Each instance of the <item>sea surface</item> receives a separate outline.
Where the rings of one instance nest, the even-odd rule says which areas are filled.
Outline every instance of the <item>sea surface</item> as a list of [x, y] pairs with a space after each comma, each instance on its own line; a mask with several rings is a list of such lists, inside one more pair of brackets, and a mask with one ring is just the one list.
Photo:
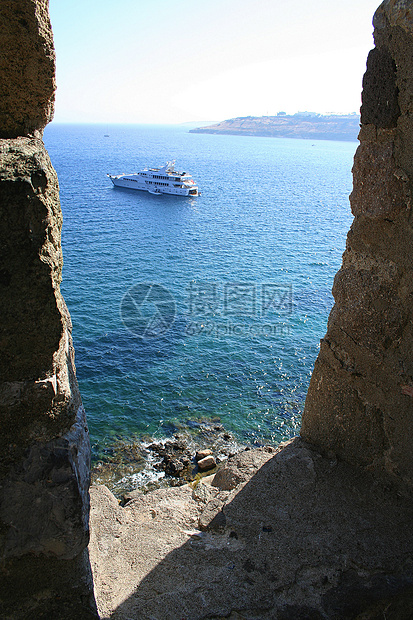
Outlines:
[[[52, 123], [45, 130], [44, 140], [59, 178], [61, 203], [64, 219], [62, 238], [64, 261], [62, 290], [72, 317], [78, 379], [88, 418], [94, 459], [103, 459], [112, 444], [154, 437], [161, 440], [181, 431], [196, 429], [200, 422], [217, 421], [241, 444], [275, 444], [297, 434], [311, 374], [333, 301], [331, 290], [334, 276], [340, 266], [346, 235], [352, 220], [348, 197], [352, 186], [351, 167], [357, 143], [345, 142], [192, 134], [183, 126], [137, 126], [61, 125]], [[158, 196], [133, 190], [114, 188], [106, 173], [116, 174], [164, 164], [175, 158], [177, 168], [191, 173], [202, 191], [199, 197]]]

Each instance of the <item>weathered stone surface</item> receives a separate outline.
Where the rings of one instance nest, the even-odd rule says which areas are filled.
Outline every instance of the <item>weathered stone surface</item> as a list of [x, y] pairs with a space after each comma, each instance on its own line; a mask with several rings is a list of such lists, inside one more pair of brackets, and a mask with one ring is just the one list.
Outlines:
[[0, 4], [0, 73], [1, 79], [0, 102], [0, 138], [12, 138], [36, 133], [40, 136], [45, 126], [53, 118], [55, 83], [55, 57], [52, 34], [48, 12], [48, 0], [3, 0]]
[[79, 555], [89, 543], [89, 498], [88, 493], [90, 470], [90, 449], [84, 409], [79, 407], [77, 419], [69, 432], [47, 443], [35, 443], [27, 451], [24, 459], [8, 471], [8, 476], [3, 479], [0, 491], [0, 520], [2, 524], [2, 532], [0, 539], [2, 557], [20, 557], [26, 554], [53, 556], [63, 559], [71, 559]]
[[226, 518], [223, 510], [228, 493], [222, 492], [214, 497], [205, 505], [199, 518], [198, 525], [201, 531], [222, 531], [226, 524]]
[[353, 171], [353, 191], [350, 197], [351, 207], [355, 218], [348, 235], [342, 266], [335, 279], [333, 290], [335, 305], [330, 314], [326, 336], [322, 341], [307, 396], [301, 431], [302, 436], [326, 453], [331, 452], [355, 464], [361, 465], [396, 484], [405, 493], [413, 492], [413, 232], [411, 212], [411, 195], [413, 176], [413, 5], [411, 1], [386, 1], [378, 8], [374, 19], [376, 48], [370, 53], [365, 76], [361, 117], [360, 145], [355, 155]]
[[363, 79], [363, 85], [361, 113], [361, 124], [373, 124], [378, 127], [383, 128], [390, 128], [396, 126], [398, 117], [400, 113], [398, 101], [398, 88], [396, 84], [396, 66], [394, 60], [386, 48], [382, 49], [375, 48], [369, 53], [367, 61], [367, 69]]
[[[0, 609], [4, 618], [26, 618], [29, 609], [33, 618], [56, 605], [56, 589], [60, 590], [61, 601], [71, 609], [81, 609], [92, 594], [91, 574], [84, 556], [89, 537], [88, 519], [89, 515], [90, 447], [86, 420], [76, 380], [70, 318], [60, 291], [62, 260], [60, 237], [62, 219], [56, 175], [41, 139], [21, 138], [0, 141], [0, 317], [0, 519], [0, 549], [4, 569], [0, 576]], [[48, 574], [53, 563], [65, 576], [64, 589], [59, 577], [49, 583], [49, 589], [37, 600], [36, 583], [39, 592], [46, 588], [43, 574]], [[32, 585], [23, 592], [8, 588], [9, 583], [27, 580]], [[35, 565], [39, 568], [36, 575], [25, 575]], [[90, 618], [95, 614], [93, 607], [87, 606]]]
[[60, 291], [62, 260], [60, 237], [62, 218], [59, 199], [57, 177], [42, 142], [38, 139], [20, 138], [13, 140], [0, 140], [0, 216], [2, 224], [0, 232], [0, 313], [2, 318], [0, 328], [0, 418], [2, 429], [0, 440], [1, 463], [4, 469], [36, 441], [45, 442], [68, 431], [74, 421], [81, 403], [74, 374], [73, 353], [70, 334], [71, 328], [70, 318]]
[[62, 221], [57, 177], [40, 137], [45, 125], [52, 118], [55, 83], [54, 72], [54, 54], [47, 0], [3, 0], [0, 7], [0, 318], [0, 553], [2, 560], [0, 575], [0, 616], [5, 619], [50, 618], [72, 619], [96, 617], [90, 566], [86, 549], [89, 537], [88, 519], [89, 515], [90, 448], [87, 425], [75, 374], [70, 317], [60, 291], [62, 257], [60, 236]]
[[269, 458], [276, 449], [268, 447], [260, 450], [247, 450], [234, 456], [227, 462], [226, 466], [218, 471], [211, 482], [212, 485], [222, 490], [231, 490], [250, 479]]
[[4, 620], [92, 620], [97, 618], [96, 606], [94, 601], [90, 563], [87, 549], [71, 560], [62, 561], [53, 557], [46, 558], [29, 555], [9, 560], [0, 575], [0, 617]]
[[297, 438], [277, 451], [254, 450], [241, 453], [227, 462], [228, 476], [215, 475], [214, 481], [241, 480], [230, 492], [208, 485], [202, 480], [192, 492], [189, 485], [156, 491], [135, 499], [122, 508], [106, 487], [92, 487], [91, 534], [90, 552], [98, 607], [103, 618], [123, 619], [214, 620], [225, 618], [248, 620], [310, 619], [327, 620], [373, 619], [410, 620], [413, 600], [413, 538], [411, 527], [413, 515], [411, 502], [377, 483], [371, 475], [346, 463], [323, 458]]

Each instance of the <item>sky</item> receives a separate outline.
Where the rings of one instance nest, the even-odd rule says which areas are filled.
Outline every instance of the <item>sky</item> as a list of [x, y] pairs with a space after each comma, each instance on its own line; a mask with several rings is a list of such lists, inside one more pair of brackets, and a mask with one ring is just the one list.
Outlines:
[[362, 83], [368, 51], [373, 48], [372, 17], [380, 2], [375, 0], [206, 0], [71, 0], [50, 0], [50, 12], [57, 58], [57, 84], [55, 122], [92, 123], [173, 123], [218, 121], [239, 116], [274, 115], [281, 111], [291, 114], [301, 111], [338, 114], [359, 112]]

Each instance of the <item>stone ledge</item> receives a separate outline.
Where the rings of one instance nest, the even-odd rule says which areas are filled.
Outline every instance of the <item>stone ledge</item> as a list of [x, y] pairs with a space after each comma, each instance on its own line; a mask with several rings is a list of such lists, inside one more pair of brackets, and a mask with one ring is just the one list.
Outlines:
[[[377, 482], [368, 474], [336, 460], [324, 458], [298, 438], [269, 453], [265, 449], [246, 451], [229, 459], [223, 472], [212, 479], [212, 484], [238, 480], [236, 486], [227, 491], [201, 481], [194, 490], [189, 485], [155, 491], [132, 501], [122, 508], [105, 487], [91, 487], [91, 542], [89, 547], [98, 607], [102, 618], [131, 619], [211, 620], [225, 617], [262, 620], [307, 618], [341, 620], [364, 613], [363, 620], [379, 617], [373, 614], [387, 608], [387, 618], [408, 620], [407, 610], [411, 610], [413, 575], [413, 536], [411, 530], [413, 511], [411, 503]], [[394, 606], [400, 615], [390, 615]]]

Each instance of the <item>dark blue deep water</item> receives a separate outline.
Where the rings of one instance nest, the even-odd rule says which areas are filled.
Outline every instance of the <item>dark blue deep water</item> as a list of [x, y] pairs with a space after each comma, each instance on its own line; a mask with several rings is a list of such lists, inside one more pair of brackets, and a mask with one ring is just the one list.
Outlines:
[[[95, 457], [113, 441], [146, 435], [162, 438], [202, 420], [218, 419], [242, 443], [278, 442], [297, 434], [311, 373], [333, 300], [331, 294], [333, 278], [340, 265], [351, 217], [348, 198], [351, 188], [351, 166], [357, 143], [192, 134], [186, 128], [165, 126], [80, 126], [51, 124], [45, 131], [45, 142], [59, 178], [64, 223], [62, 236], [64, 263], [62, 290], [72, 316], [78, 378], [87, 414]], [[138, 170], [148, 165], [159, 165], [176, 158], [176, 167], [192, 173], [203, 195], [195, 198], [160, 196], [114, 188], [106, 175]]]

